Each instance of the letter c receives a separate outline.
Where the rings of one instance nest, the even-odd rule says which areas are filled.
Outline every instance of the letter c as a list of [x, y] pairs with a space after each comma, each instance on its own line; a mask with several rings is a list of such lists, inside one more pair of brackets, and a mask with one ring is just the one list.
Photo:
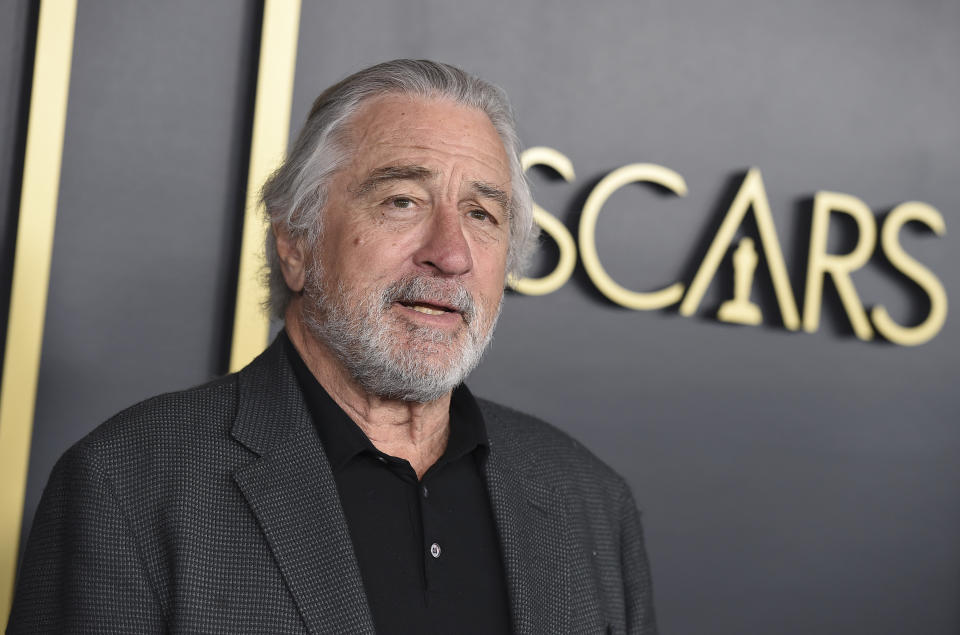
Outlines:
[[681, 175], [663, 166], [646, 163], [635, 163], [616, 169], [601, 180], [587, 198], [581, 216], [579, 228], [579, 243], [583, 264], [588, 275], [596, 287], [609, 299], [619, 305], [636, 310], [652, 310], [664, 308], [680, 301], [684, 292], [684, 285], [678, 282], [657, 291], [649, 292], [638, 292], [627, 289], [613, 280], [601, 265], [597, 252], [595, 234], [597, 219], [604, 204], [617, 189], [634, 182], [651, 182], [663, 186], [681, 197], [687, 194], [687, 186]]

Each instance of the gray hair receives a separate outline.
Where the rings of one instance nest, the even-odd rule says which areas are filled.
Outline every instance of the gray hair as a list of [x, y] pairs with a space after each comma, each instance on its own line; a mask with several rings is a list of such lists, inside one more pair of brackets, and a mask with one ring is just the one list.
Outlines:
[[[509, 238], [507, 273], [520, 276], [536, 244], [539, 230], [533, 220], [532, 199], [520, 162], [520, 144], [512, 108], [504, 91], [498, 87], [451, 65], [425, 60], [400, 59], [379, 64], [353, 74], [324, 91], [315, 101], [309, 115], [287, 159], [268, 179], [261, 190], [261, 200], [271, 225], [283, 229], [309, 249], [315, 246], [322, 233], [322, 213], [331, 177], [350, 158], [347, 140], [350, 121], [366, 100], [388, 94], [410, 95], [427, 99], [446, 99], [481, 111], [487, 115], [502, 141], [510, 163], [512, 196], [510, 201]], [[293, 295], [283, 279], [274, 233], [267, 231], [266, 254], [270, 294], [267, 305], [273, 317], [282, 317]]]

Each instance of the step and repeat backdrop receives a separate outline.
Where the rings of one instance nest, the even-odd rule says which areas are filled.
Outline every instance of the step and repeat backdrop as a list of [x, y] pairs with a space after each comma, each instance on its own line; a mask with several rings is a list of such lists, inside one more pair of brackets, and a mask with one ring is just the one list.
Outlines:
[[[469, 382], [474, 392], [539, 416], [574, 435], [627, 478], [643, 513], [661, 631], [679, 634], [955, 634], [960, 626], [960, 333], [948, 305], [960, 300], [960, 36], [960, 5], [953, 0], [667, 1], [436, 0], [304, 2], [269, 22], [282, 1], [79, 2], [60, 30], [43, 31], [48, 9], [70, 13], [70, 2], [11, 0], [0, 5], [0, 206], [0, 321], [6, 338], [2, 406], [4, 594], [51, 467], [63, 451], [112, 414], [136, 401], [220, 376], [267, 336], [247, 302], [244, 218], [249, 193], [280, 154], [321, 90], [356, 69], [397, 57], [431, 58], [459, 65], [506, 88], [517, 110], [544, 240], [529, 278], [509, 292], [491, 351]], [[43, 215], [34, 209], [49, 209], [49, 244], [26, 231]], [[253, 321], [252, 331], [234, 327], [238, 317]], [[47, 180], [30, 180], [34, 163]]]

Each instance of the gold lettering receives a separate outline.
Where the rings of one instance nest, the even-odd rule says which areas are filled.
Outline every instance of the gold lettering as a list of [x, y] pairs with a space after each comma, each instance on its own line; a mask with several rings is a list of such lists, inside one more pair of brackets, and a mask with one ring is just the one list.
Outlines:
[[930, 299], [930, 311], [924, 321], [913, 327], [904, 327], [893, 321], [888, 312], [881, 304], [871, 310], [871, 318], [878, 331], [888, 340], [900, 345], [913, 346], [924, 343], [936, 336], [943, 326], [947, 315], [947, 295], [941, 282], [926, 268], [906, 253], [900, 244], [898, 238], [901, 227], [909, 221], [919, 221], [930, 227], [939, 236], [945, 235], [945, 225], [942, 215], [933, 207], [921, 202], [905, 202], [896, 207], [885, 220], [881, 234], [881, 246], [889, 261], [899, 270], [924, 290]]
[[[559, 261], [552, 272], [542, 278], [509, 278], [508, 283], [513, 289], [526, 295], [543, 295], [551, 293], [563, 286], [573, 273], [575, 267], [577, 249], [573, 238], [566, 226], [546, 210], [534, 203], [533, 214], [535, 222], [549, 235], [553, 238], [559, 249]], [[575, 178], [573, 166], [569, 158], [558, 151], [547, 147], [532, 147], [522, 152], [521, 161], [524, 172], [536, 165], [550, 167], [563, 177], [565, 181], [572, 182]]]
[[610, 300], [622, 306], [637, 310], [651, 310], [664, 308], [678, 302], [683, 295], [684, 287], [678, 282], [657, 291], [644, 293], [629, 290], [615, 282], [601, 265], [597, 252], [595, 236], [596, 224], [601, 209], [613, 192], [627, 184], [637, 182], [651, 182], [665, 187], [680, 196], [687, 195], [687, 186], [682, 176], [666, 167], [654, 164], [631, 164], [613, 171], [601, 180], [589, 195], [583, 209], [579, 226], [579, 240], [582, 259], [586, 272], [596, 287]]
[[[804, 305], [803, 327], [806, 332], [815, 332], [819, 326], [824, 275], [830, 274], [856, 335], [861, 340], [871, 340], [873, 335], [866, 313], [850, 278], [850, 273], [862, 267], [869, 260], [876, 243], [876, 224], [870, 209], [859, 199], [847, 194], [821, 191], [815, 195], [814, 202]], [[832, 211], [842, 212], [854, 218], [858, 226], [859, 234], [857, 244], [850, 253], [841, 255], [828, 254], [826, 250], [830, 215]]]
[[770, 209], [760, 170], [752, 167], [748, 172], [700, 266], [679, 309], [680, 315], [691, 316], [695, 312], [716, 272], [722, 259], [733, 239], [736, 231], [742, 222], [748, 209], [752, 207], [759, 231], [760, 240], [770, 272], [784, 325], [788, 330], [796, 330], [799, 326], [799, 315]]

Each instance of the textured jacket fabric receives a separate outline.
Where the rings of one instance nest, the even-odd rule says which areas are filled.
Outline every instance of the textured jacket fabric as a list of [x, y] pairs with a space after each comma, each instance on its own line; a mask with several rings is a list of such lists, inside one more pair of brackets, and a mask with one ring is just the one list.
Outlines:
[[[374, 633], [373, 624], [331, 469], [282, 346], [277, 341], [242, 371], [202, 386], [149, 399], [117, 415], [72, 447], [56, 465], [40, 503], [22, 564], [7, 632], [146, 633]], [[504, 560], [514, 633], [655, 633], [650, 581], [638, 513], [625, 482], [574, 440], [544, 422], [480, 399], [491, 447], [484, 470]]]

